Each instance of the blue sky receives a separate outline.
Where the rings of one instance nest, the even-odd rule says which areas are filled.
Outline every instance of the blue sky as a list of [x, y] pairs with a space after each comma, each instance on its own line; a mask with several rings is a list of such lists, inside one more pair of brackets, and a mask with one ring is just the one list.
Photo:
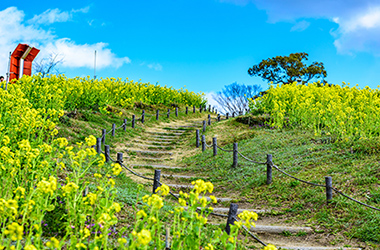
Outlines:
[[343, 81], [363, 87], [367, 85], [374, 88], [380, 84], [380, 0], [322, 0], [318, 1], [302, 0], [185, 0], [96, 1], [84, 0], [49, 1], [41, 0], [36, 4], [31, 1], [18, 1], [0, 0], [0, 75], [4, 75], [6, 71], [8, 53], [15, 48], [18, 43], [27, 43], [42, 50], [36, 60], [40, 60], [50, 53], [58, 53], [64, 59], [59, 69], [69, 77], [93, 75], [94, 50], [97, 50], [97, 77], [120, 77], [171, 86], [178, 88], [185, 86], [192, 91], [210, 93], [220, 90], [225, 85], [235, 82], [249, 84], [261, 84], [263, 89], [267, 88], [267, 83], [256, 77], [250, 77], [247, 73], [248, 68], [266, 58], [298, 52], [305, 52], [309, 54], [309, 62], [319, 61], [324, 63], [328, 74], [326, 81], [337, 84]]

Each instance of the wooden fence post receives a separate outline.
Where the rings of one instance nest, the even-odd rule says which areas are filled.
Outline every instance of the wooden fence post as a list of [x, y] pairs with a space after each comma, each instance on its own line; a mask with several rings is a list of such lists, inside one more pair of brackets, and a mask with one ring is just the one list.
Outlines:
[[202, 105], [200, 105], [199, 110], [200, 113], [202, 113]]
[[208, 113], [209, 112], [211, 112], [211, 105], [209, 105]]
[[272, 183], [272, 164], [273, 164], [272, 160], [272, 156], [273, 155], [269, 154], [267, 156], [267, 177], [266, 184], [268, 185]]
[[110, 158], [110, 150], [109, 145], [104, 145], [105, 149], [105, 162], [109, 162]]
[[135, 115], [132, 115], [132, 128], [135, 128]]
[[178, 116], [178, 107], [175, 108], [175, 114], [177, 118]]
[[156, 169], [155, 172], [154, 176], [153, 189], [153, 194], [155, 194], [157, 189], [160, 185], [160, 180], [161, 170]]
[[188, 107], [186, 105], [186, 109], [185, 114], [188, 115]]
[[212, 115], [208, 114], [208, 125], [211, 125], [211, 116]]
[[221, 118], [220, 114], [218, 114], [217, 119], [218, 122], [220, 122]]
[[206, 132], [206, 121], [204, 119], [203, 124], [203, 132]]
[[196, 109], [194, 105], [193, 107], [193, 113], [197, 112], [196, 111]]
[[229, 113], [226, 113], [226, 119], [229, 119]]
[[232, 203], [230, 205], [230, 209], [229, 209], [227, 221], [225, 231], [228, 233], [226, 234], [230, 234], [231, 230], [230, 227], [232, 224], [233, 226], [236, 219], [238, 208], [238, 204]]
[[102, 138], [97, 138], [96, 143], [96, 150], [99, 155], [101, 152], [101, 150]]
[[238, 143], [233, 143], [233, 162], [232, 167], [235, 168], [237, 167], [238, 163]]
[[332, 177], [328, 176], [325, 177], [326, 189], [326, 194], [327, 204], [329, 204], [332, 200]]
[[213, 156], [216, 156], [217, 154], [217, 139], [215, 136], [213, 139]]
[[144, 123], [145, 121], [145, 110], [142, 110], [142, 115], [141, 122]]
[[112, 136], [115, 136], [115, 130], [116, 126], [113, 122], [112, 127]]
[[169, 120], [170, 116], [170, 109], [168, 109], [167, 112], [167, 117]]
[[159, 110], [157, 108], [156, 113], [156, 120], [159, 120]]
[[117, 154], [117, 162], [121, 164], [120, 165], [123, 163], [123, 153], [119, 152]]
[[199, 136], [200, 138], [200, 134], [198, 128], [196, 131], [196, 147], [199, 148], [200, 140]]
[[105, 144], [106, 134], [107, 133], [106, 129], [102, 129], [102, 138], [101, 136], [102, 140], [102, 144]]
[[126, 130], [127, 119], [124, 119], [123, 128], [125, 132]]
[[206, 148], [206, 146], [205, 135], [202, 135], [202, 152], [204, 152]]

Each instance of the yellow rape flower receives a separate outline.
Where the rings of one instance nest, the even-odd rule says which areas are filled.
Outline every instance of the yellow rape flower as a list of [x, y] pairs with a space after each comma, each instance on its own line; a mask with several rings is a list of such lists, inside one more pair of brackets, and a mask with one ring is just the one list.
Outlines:
[[115, 163], [110, 166], [114, 166], [113, 167], [112, 171], [115, 176], [119, 175], [122, 170], [122, 168], [119, 163]]
[[269, 244], [262, 249], [263, 250], [277, 250], [277, 249], [274, 245], [270, 244]]
[[146, 230], [147, 229], [142, 229], [141, 232], [137, 233], [137, 241], [139, 245], [143, 245], [144, 246], [148, 245], [151, 240], [151, 235], [150, 231]]
[[6, 235], [10, 235], [10, 236], [13, 241], [20, 240], [23, 238], [23, 226], [20, 226], [18, 223], [14, 222], [7, 226], [7, 229], [4, 230], [4, 234]]
[[52, 248], [59, 248], [59, 242], [60, 244], [59, 240], [58, 240], [54, 237], [50, 238], [50, 241], [47, 242], [46, 245], [47, 247]]

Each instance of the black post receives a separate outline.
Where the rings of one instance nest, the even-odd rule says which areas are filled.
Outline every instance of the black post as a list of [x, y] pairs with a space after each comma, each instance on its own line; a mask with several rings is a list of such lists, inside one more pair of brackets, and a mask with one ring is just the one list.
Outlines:
[[204, 119], [203, 124], [203, 132], [206, 132], [206, 121]]
[[112, 124], [112, 136], [115, 136], [115, 131], [116, 125], [114, 124]]
[[102, 144], [105, 144], [106, 134], [107, 133], [106, 129], [102, 129], [102, 138], [101, 136], [102, 140]]
[[214, 113], [214, 107], [212, 107], [212, 113]]
[[229, 119], [229, 113], [226, 113], [226, 119]]
[[168, 109], [167, 113], [167, 117], [169, 120], [170, 116], [170, 109]]
[[218, 113], [216, 108], [215, 113], [217, 114]]
[[228, 214], [228, 217], [225, 230], [228, 233], [226, 234], [230, 234], [231, 231], [230, 226], [233, 225], [236, 220], [237, 213], [238, 209], [238, 204], [232, 203], [231, 202], [230, 207]]
[[221, 118], [220, 114], [218, 114], [217, 119], [218, 122], [220, 122]]
[[209, 107], [208, 111], [211, 112], [211, 105], [209, 105]]
[[117, 154], [117, 162], [121, 164], [123, 163], [123, 153], [119, 152]]
[[200, 134], [198, 128], [196, 131], [196, 147], [199, 148], [200, 140]]
[[124, 119], [123, 128], [125, 132], [126, 130], [127, 119]]
[[326, 194], [327, 204], [329, 204], [332, 200], [332, 177], [328, 176], [325, 177], [326, 189]]
[[135, 115], [132, 115], [132, 128], [135, 128]]
[[176, 117], [178, 117], [178, 107], [176, 107], [175, 110]]
[[110, 150], [109, 145], [104, 145], [105, 149], [105, 162], [109, 162], [110, 158], [109, 155], [110, 157]]
[[272, 156], [273, 155], [269, 154], [267, 156], [267, 180], [266, 182], [268, 185], [272, 183], [272, 167], [273, 163], [272, 160]]
[[188, 114], [188, 107], [186, 105], [186, 112], [185, 112], [187, 116]]
[[145, 119], [145, 110], [142, 110], [142, 115], [141, 122], [144, 123]]
[[208, 114], [208, 125], [211, 125], [211, 116], [212, 115]]
[[199, 110], [200, 113], [202, 113], [202, 105], [200, 105]]
[[101, 152], [101, 150], [102, 138], [97, 138], [96, 145], [96, 150], [99, 155]]
[[213, 139], [213, 156], [216, 156], [217, 154], [217, 139], [215, 136]]
[[196, 109], [194, 105], [193, 107], [193, 113], [197, 112], [196, 111]]
[[156, 113], [156, 120], [159, 120], [159, 110], [157, 108]]
[[206, 148], [205, 135], [202, 135], [202, 152], [204, 152]]
[[161, 170], [156, 169], [155, 172], [154, 176], [153, 189], [153, 194], [157, 193], [156, 192], [156, 189], [160, 186], [160, 182], [159, 184], [160, 180]]
[[232, 116], [234, 119], [235, 116], [235, 112], [232, 112]]
[[237, 167], [238, 163], [238, 143], [233, 143], [233, 163], [232, 167], [235, 168]]

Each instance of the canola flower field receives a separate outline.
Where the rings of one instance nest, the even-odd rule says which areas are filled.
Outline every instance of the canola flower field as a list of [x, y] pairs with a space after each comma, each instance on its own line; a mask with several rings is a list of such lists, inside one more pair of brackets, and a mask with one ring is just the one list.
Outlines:
[[270, 115], [271, 119], [270, 125], [279, 128], [286, 126], [294, 127], [299, 126], [314, 130], [316, 136], [323, 135], [332, 136], [337, 139], [344, 141], [349, 142], [379, 137], [380, 133], [380, 90], [367, 87], [361, 89], [357, 86], [351, 87], [343, 82], [343, 86], [335, 85], [322, 85], [318, 82], [305, 85], [298, 85], [296, 83], [285, 85], [271, 86], [265, 95], [255, 100], [250, 100], [250, 106], [252, 110], [259, 110]]
[[[199, 180], [194, 183], [194, 188], [189, 194], [181, 193], [180, 204], [171, 211], [162, 211], [165, 196], [170, 192], [166, 184], [160, 187], [157, 194], [142, 197], [133, 228], [124, 228], [118, 232], [114, 232], [118, 221], [117, 215], [123, 207], [114, 200], [117, 195], [114, 178], [122, 172], [120, 164], [105, 164], [104, 155], [97, 155], [92, 147], [96, 142], [96, 137], [88, 136], [83, 143], [69, 145], [67, 139], [55, 137], [58, 133], [56, 127], [65, 110], [80, 108], [90, 108], [104, 111], [108, 104], [129, 109], [136, 102], [152, 104], [202, 105], [206, 102], [201, 94], [143, 83], [116, 79], [92, 80], [88, 78], [79, 78], [69, 79], [64, 76], [51, 76], [45, 79], [39, 76], [25, 77], [18, 82], [8, 86], [8, 90], [0, 89], [0, 192], [0, 249], [23, 249], [28, 250], [45, 249], [162, 249], [166, 246], [164, 241], [165, 229], [163, 218], [170, 218], [173, 236], [172, 249], [240, 249], [237, 240], [238, 233], [243, 224], [250, 225], [257, 219], [257, 214], [246, 212], [240, 215], [241, 222], [232, 227], [232, 233], [228, 235], [220, 229], [206, 234], [202, 229], [212, 208], [205, 208], [212, 203], [204, 198], [205, 192], [213, 192], [213, 184]], [[264, 250], [274, 250], [275, 246], [269, 245]], [[89, 193], [83, 197], [83, 192], [88, 187]], [[197, 207], [202, 207], [201, 213], [196, 212]], [[184, 210], [186, 204], [188, 209]]]

